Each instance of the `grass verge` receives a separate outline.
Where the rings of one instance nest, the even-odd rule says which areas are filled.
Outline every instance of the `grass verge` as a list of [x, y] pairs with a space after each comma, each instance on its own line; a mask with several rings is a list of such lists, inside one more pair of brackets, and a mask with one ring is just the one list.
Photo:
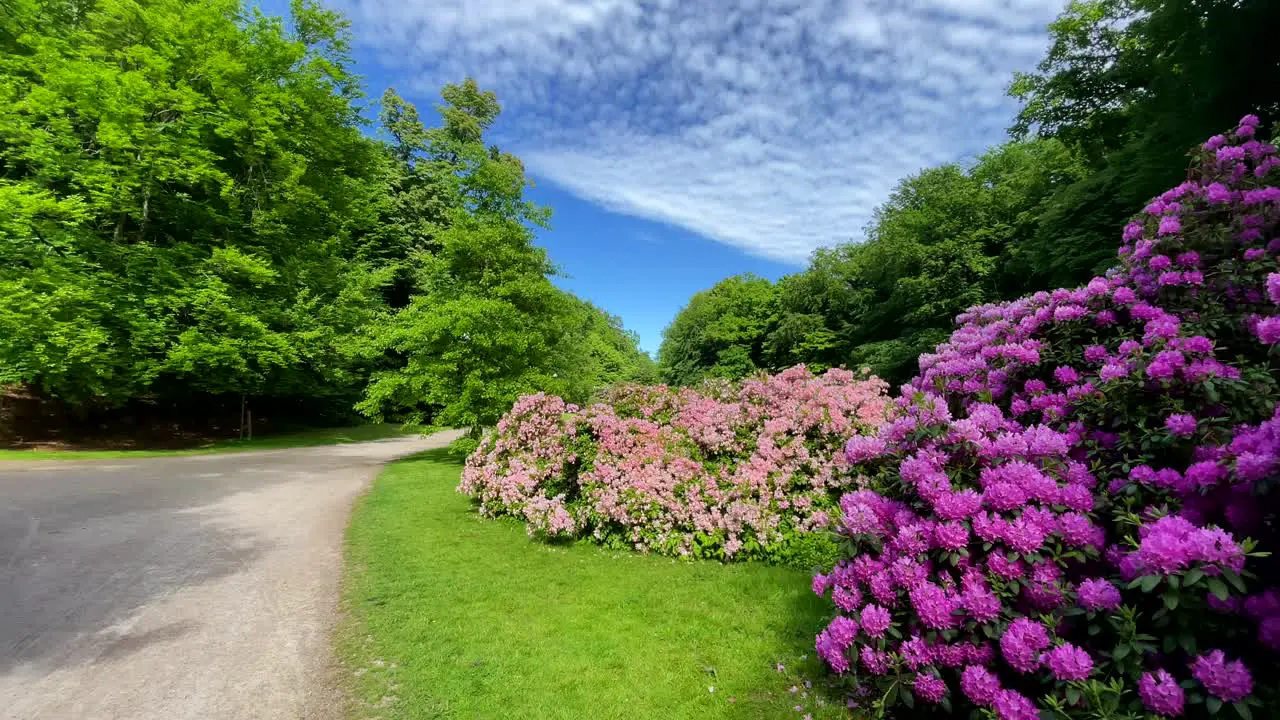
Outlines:
[[344, 596], [345, 618], [337, 640], [351, 697], [350, 715], [361, 718], [679, 719], [846, 717], [841, 703], [804, 686], [805, 677], [819, 678], [812, 640], [827, 611], [810, 591], [807, 573], [757, 564], [720, 565], [609, 551], [586, 545], [550, 545], [528, 539], [520, 523], [482, 519], [455, 490], [461, 466], [436, 450], [389, 466], [356, 508], [348, 534]]
[[431, 428], [420, 428], [410, 431], [397, 424], [383, 423], [341, 428], [323, 428], [245, 440], [219, 441], [195, 448], [168, 450], [38, 450], [0, 449], [0, 460], [52, 460], [109, 459], [188, 455], [316, 446], [383, 439], [427, 432], [431, 432]]

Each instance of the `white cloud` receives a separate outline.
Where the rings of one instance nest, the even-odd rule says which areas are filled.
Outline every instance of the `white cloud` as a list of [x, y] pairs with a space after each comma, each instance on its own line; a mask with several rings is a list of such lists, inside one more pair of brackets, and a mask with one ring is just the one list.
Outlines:
[[901, 177], [937, 163], [966, 159], [1002, 138], [1016, 108], [1003, 94], [1013, 72], [1032, 68], [1047, 44], [1046, 25], [1065, 5], [1062, 0], [509, 0], [344, 0], [362, 42], [369, 43], [388, 70], [415, 78], [411, 93], [433, 99], [440, 85], [470, 75], [497, 92], [505, 108], [500, 141], [523, 157], [531, 172], [611, 209], [684, 227], [757, 254], [792, 262], [803, 260], [814, 248], [859, 237], [872, 212]]

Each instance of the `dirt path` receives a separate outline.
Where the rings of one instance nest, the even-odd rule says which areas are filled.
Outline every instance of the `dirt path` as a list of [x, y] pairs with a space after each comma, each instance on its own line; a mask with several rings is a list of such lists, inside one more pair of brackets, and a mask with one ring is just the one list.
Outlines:
[[449, 443], [458, 433], [441, 433], [430, 437], [289, 450], [121, 461], [0, 464], [0, 719], [151, 719], [338, 718], [342, 704], [333, 682], [329, 632], [335, 619], [343, 533], [352, 502], [386, 460]]

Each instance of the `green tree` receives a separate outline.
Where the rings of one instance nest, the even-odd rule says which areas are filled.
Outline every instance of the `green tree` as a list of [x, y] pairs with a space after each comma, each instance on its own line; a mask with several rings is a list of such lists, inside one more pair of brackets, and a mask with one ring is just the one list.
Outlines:
[[983, 155], [972, 168], [949, 165], [927, 170], [902, 181], [885, 204], [877, 209], [864, 241], [817, 251], [806, 271], [780, 281], [777, 316], [764, 345], [768, 362], [775, 369], [802, 362], [815, 368], [868, 366], [879, 375], [897, 383], [914, 374], [917, 356], [945, 338], [955, 315], [973, 305], [1015, 295], [1026, 289], [1026, 257], [1022, 245], [1035, 234], [1046, 197], [1083, 176], [1085, 169], [1074, 153], [1055, 139], [1004, 144]]
[[863, 242], [819, 250], [805, 271], [782, 279], [777, 285], [777, 306], [757, 358], [743, 342], [705, 352], [695, 317], [718, 318], [715, 303], [696, 297], [669, 331], [678, 342], [664, 343], [662, 363], [665, 376], [688, 382], [720, 362], [736, 372], [763, 364], [775, 369], [802, 362], [815, 367], [866, 365], [895, 383], [915, 373], [917, 356], [947, 336], [954, 316], [974, 304], [1013, 298], [1030, 291], [1079, 284], [1114, 261], [1115, 233], [1133, 209], [1185, 175], [1185, 149], [1249, 112], [1280, 115], [1280, 48], [1270, 38], [1280, 19], [1280, 4], [1267, 0], [1076, 0], [1050, 27], [1053, 43], [1037, 71], [1016, 76], [1010, 92], [1024, 103], [1012, 130], [1016, 140], [991, 149], [970, 168], [946, 164], [904, 179], [876, 213]]
[[382, 361], [357, 408], [371, 417], [393, 416], [472, 428], [475, 433], [497, 421], [519, 395], [540, 390], [567, 394], [581, 378], [569, 359], [584, 357], [576, 346], [584, 337], [578, 301], [554, 286], [547, 277], [556, 271], [543, 250], [533, 244], [535, 228], [546, 225], [548, 212], [523, 198], [526, 181], [520, 160], [484, 143], [484, 133], [501, 112], [495, 96], [469, 81], [443, 88], [442, 126], [424, 130], [414, 108], [391, 92], [384, 96], [383, 123], [396, 141], [391, 153], [403, 164], [398, 192], [439, 198], [440, 215], [427, 215], [416, 201], [391, 203], [391, 222], [422, 229], [415, 237], [427, 240], [408, 248], [412, 276], [407, 304], [383, 321], [370, 326], [366, 352]]
[[350, 71], [348, 23], [310, 0], [292, 0], [288, 20], [266, 15], [235, 0], [3, 0], [0, 33], [0, 384], [20, 383], [79, 408], [110, 408], [143, 399], [200, 408], [220, 394], [292, 399], [342, 414], [358, 402], [361, 411], [479, 427], [494, 422], [520, 393], [544, 389], [584, 401], [603, 384], [654, 378], [653, 363], [617, 319], [551, 285], [554, 266], [532, 240], [550, 214], [524, 197], [527, 181], [521, 160], [484, 141], [501, 108], [495, 95], [469, 80], [442, 89], [441, 124], [427, 128], [414, 106], [389, 88], [378, 109], [382, 139], [366, 136], [362, 84]]
[[1077, 0], [1049, 27], [1053, 41], [1036, 72], [1017, 75], [1009, 91], [1024, 104], [1011, 131], [1019, 138], [1033, 134], [1060, 139], [1089, 162], [1090, 175], [1064, 189], [1047, 205], [1036, 236], [1023, 247], [1039, 288], [1078, 284], [1114, 261], [1115, 233], [1135, 207], [1179, 181], [1186, 171], [1186, 150], [1249, 112], [1276, 118], [1280, 110], [1280, 48], [1271, 40], [1280, 17], [1280, 5], [1270, 0]]
[[347, 70], [345, 20], [308, 2], [293, 2], [291, 22], [246, 12], [232, 0], [102, 0], [92, 3], [21, 0], [0, 24], [0, 231], [0, 382], [31, 383], [46, 393], [79, 404], [113, 404], [146, 394], [310, 392], [317, 386], [343, 385], [349, 397], [355, 379], [335, 340], [369, 317], [372, 296], [358, 292], [370, 270], [346, 256], [354, 236], [374, 222], [365, 209], [377, 205], [379, 152], [360, 132], [358, 80]]
[[585, 402], [601, 389], [624, 383], [656, 384], [660, 378], [656, 364], [649, 355], [639, 349], [639, 339], [636, 333], [625, 328], [621, 318], [610, 314], [589, 302], [569, 295], [570, 300], [575, 306], [573, 321], [577, 326], [569, 337], [582, 339], [570, 342], [570, 353], [566, 360], [565, 372], [572, 378], [578, 378], [578, 386], [567, 393], [566, 398], [579, 403]]
[[749, 274], [727, 278], [709, 289], [695, 294], [664, 331], [659, 354], [659, 367], [663, 380], [673, 385], [692, 385], [707, 377], [739, 378], [766, 367], [764, 342], [776, 305], [777, 289], [768, 280]]
[[569, 378], [559, 376], [560, 347], [572, 326], [567, 322], [572, 306], [567, 297], [545, 278], [553, 269], [541, 249], [532, 246], [528, 229], [516, 222], [461, 216], [439, 236], [440, 247], [422, 268], [424, 292], [414, 295], [410, 304], [373, 330], [374, 347], [402, 358], [404, 365], [375, 373], [358, 408], [377, 419], [389, 413], [418, 422], [426, 418], [442, 424], [480, 429], [494, 423], [519, 395], [540, 390], [564, 393]]

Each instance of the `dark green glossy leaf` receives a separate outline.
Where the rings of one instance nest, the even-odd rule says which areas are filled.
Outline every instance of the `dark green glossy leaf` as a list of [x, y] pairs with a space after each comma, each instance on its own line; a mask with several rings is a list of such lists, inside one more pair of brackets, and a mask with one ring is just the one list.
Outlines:
[[1225, 601], [1230, 597], [1229, 591], [1221, 579], [1217, 577], [1209, 577], [1207, 582], [1210, 590], [1218, 599]]
[[1243, 594], [1247, 592], [1246, 587], [1239, 574], [1228, 568], [1223, 568], [1221, 572], [1223, 577], [1238, 591]]

